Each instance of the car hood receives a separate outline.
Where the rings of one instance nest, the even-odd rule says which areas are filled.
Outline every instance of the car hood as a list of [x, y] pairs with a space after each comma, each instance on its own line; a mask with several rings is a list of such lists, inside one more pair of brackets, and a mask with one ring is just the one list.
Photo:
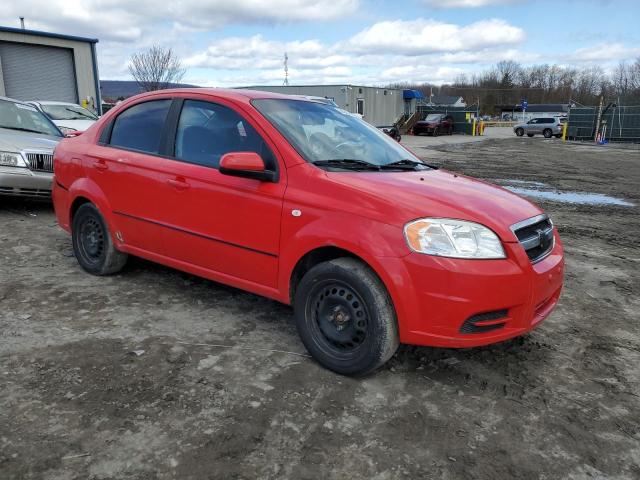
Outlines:
[[92, 120], [52, 120], [59, 127], [64, 126], [62, 127], [72, 128], [78, 131], [85, 131], [96, 122]]
[[517, 241], [510, 229], [510, 225], [543, 213], [538, 207], [529, 201], [503, 188], [472, 178], [442, 170], [409, 172], [331, 172], [326, 174], [333, 181], [357, 190], [361, 199], [360, 205], [375, 211], [379, 219], [387, 223], [403, 225], [412, 220], [423, 217], [442, 217], [473, 221], [487, 226], [493, 230], [505, 241]]
[[23, 132], [15, 130], [0, 128], [0, 150], [5, 151], [38, 150], [46, 150], [53, 151], [53, 150], [62, 137], [27, 132]]

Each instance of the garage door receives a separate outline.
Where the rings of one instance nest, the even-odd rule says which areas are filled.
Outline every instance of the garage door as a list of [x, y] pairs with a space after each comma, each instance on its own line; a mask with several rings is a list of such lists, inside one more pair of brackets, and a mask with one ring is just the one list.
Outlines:
[[30, 45], [6, 42], [0, 42], [0, 56], [6, 96], [22, 100], [39, 100], [62, 101], [77, 103], [78, 99], [73, 57], [71, 49], [34, 45]]

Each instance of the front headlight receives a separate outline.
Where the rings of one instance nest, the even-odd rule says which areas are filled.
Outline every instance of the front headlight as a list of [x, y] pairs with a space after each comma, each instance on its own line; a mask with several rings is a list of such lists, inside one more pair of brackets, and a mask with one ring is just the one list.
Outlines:
[[24, 160], [21, 154], [17, 152], [12, 152], [0, 151], [0, 166], [19, 167], [28, 167]]
[[408, 223], [404, 228], [404, 235], [409, 246], [414, 252], [446, 257], [477, 259], [497, 259], [506, 258], [505, 252], [499, 239], [496, 234], [485, 226], [472, 222], [452, 219], [436, 218], [425, 218]]

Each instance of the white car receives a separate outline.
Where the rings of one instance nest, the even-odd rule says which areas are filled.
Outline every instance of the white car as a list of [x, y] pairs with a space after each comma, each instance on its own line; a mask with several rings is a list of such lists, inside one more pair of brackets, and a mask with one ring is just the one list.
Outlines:
[[31, 101], [30, 103], [46, 114], [60, 129], [65, 134], [77, 131], [82, 132], [89, 128], [99, 118], [93, 112], [79, 105], [65, 102], [47, 101]]

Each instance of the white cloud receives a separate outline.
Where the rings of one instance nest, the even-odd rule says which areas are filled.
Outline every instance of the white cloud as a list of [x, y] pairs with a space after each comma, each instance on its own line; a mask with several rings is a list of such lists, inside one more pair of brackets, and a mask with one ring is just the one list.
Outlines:
[[417, 55], [436, 52], [445, 52], [468, 51], [484, 48], [520, 43], [524, 40], [525, 34], [523, 30], [499, 19], [483, 20], [464, 26], [420, 18], [413, 20], [400, 20], [379, 22], [353, 36], [345, 45], [347, 49], [358, 52], [402, 53], [408, 55]]
[[122, 42], [134, 42], [142, 38], [144, 33], [166, 28], [168, 23], [200, 29], [218, 28], [230, 24], [256, 24], [336, 20], [353, 13], [358, 9], [359, 0], [217, 0], [136, 0], [27, 0], [13, 1], [4, 1], [0, 13], [0, 24], [17, 26], [19, 16], [26, 15], [26, 27], [32, 29], [38, 29], [60, 33], [97, 37], [101, 40], [110, 40]]
[[423, 0], [423, 3], [430, 7], [445, 9], [443, 8], [476, 8], [493, 5], [515, 3], [515, 0], [443, 0]]
[[602, 43], [588, 47], [580, 48], [569, 54], [561, 56], [562, 60], [573, 63], [593, 62], [598, 63], [634, 59], [640, 55], [640, 48], [636, 47], [627, 47], [621, 43]]

